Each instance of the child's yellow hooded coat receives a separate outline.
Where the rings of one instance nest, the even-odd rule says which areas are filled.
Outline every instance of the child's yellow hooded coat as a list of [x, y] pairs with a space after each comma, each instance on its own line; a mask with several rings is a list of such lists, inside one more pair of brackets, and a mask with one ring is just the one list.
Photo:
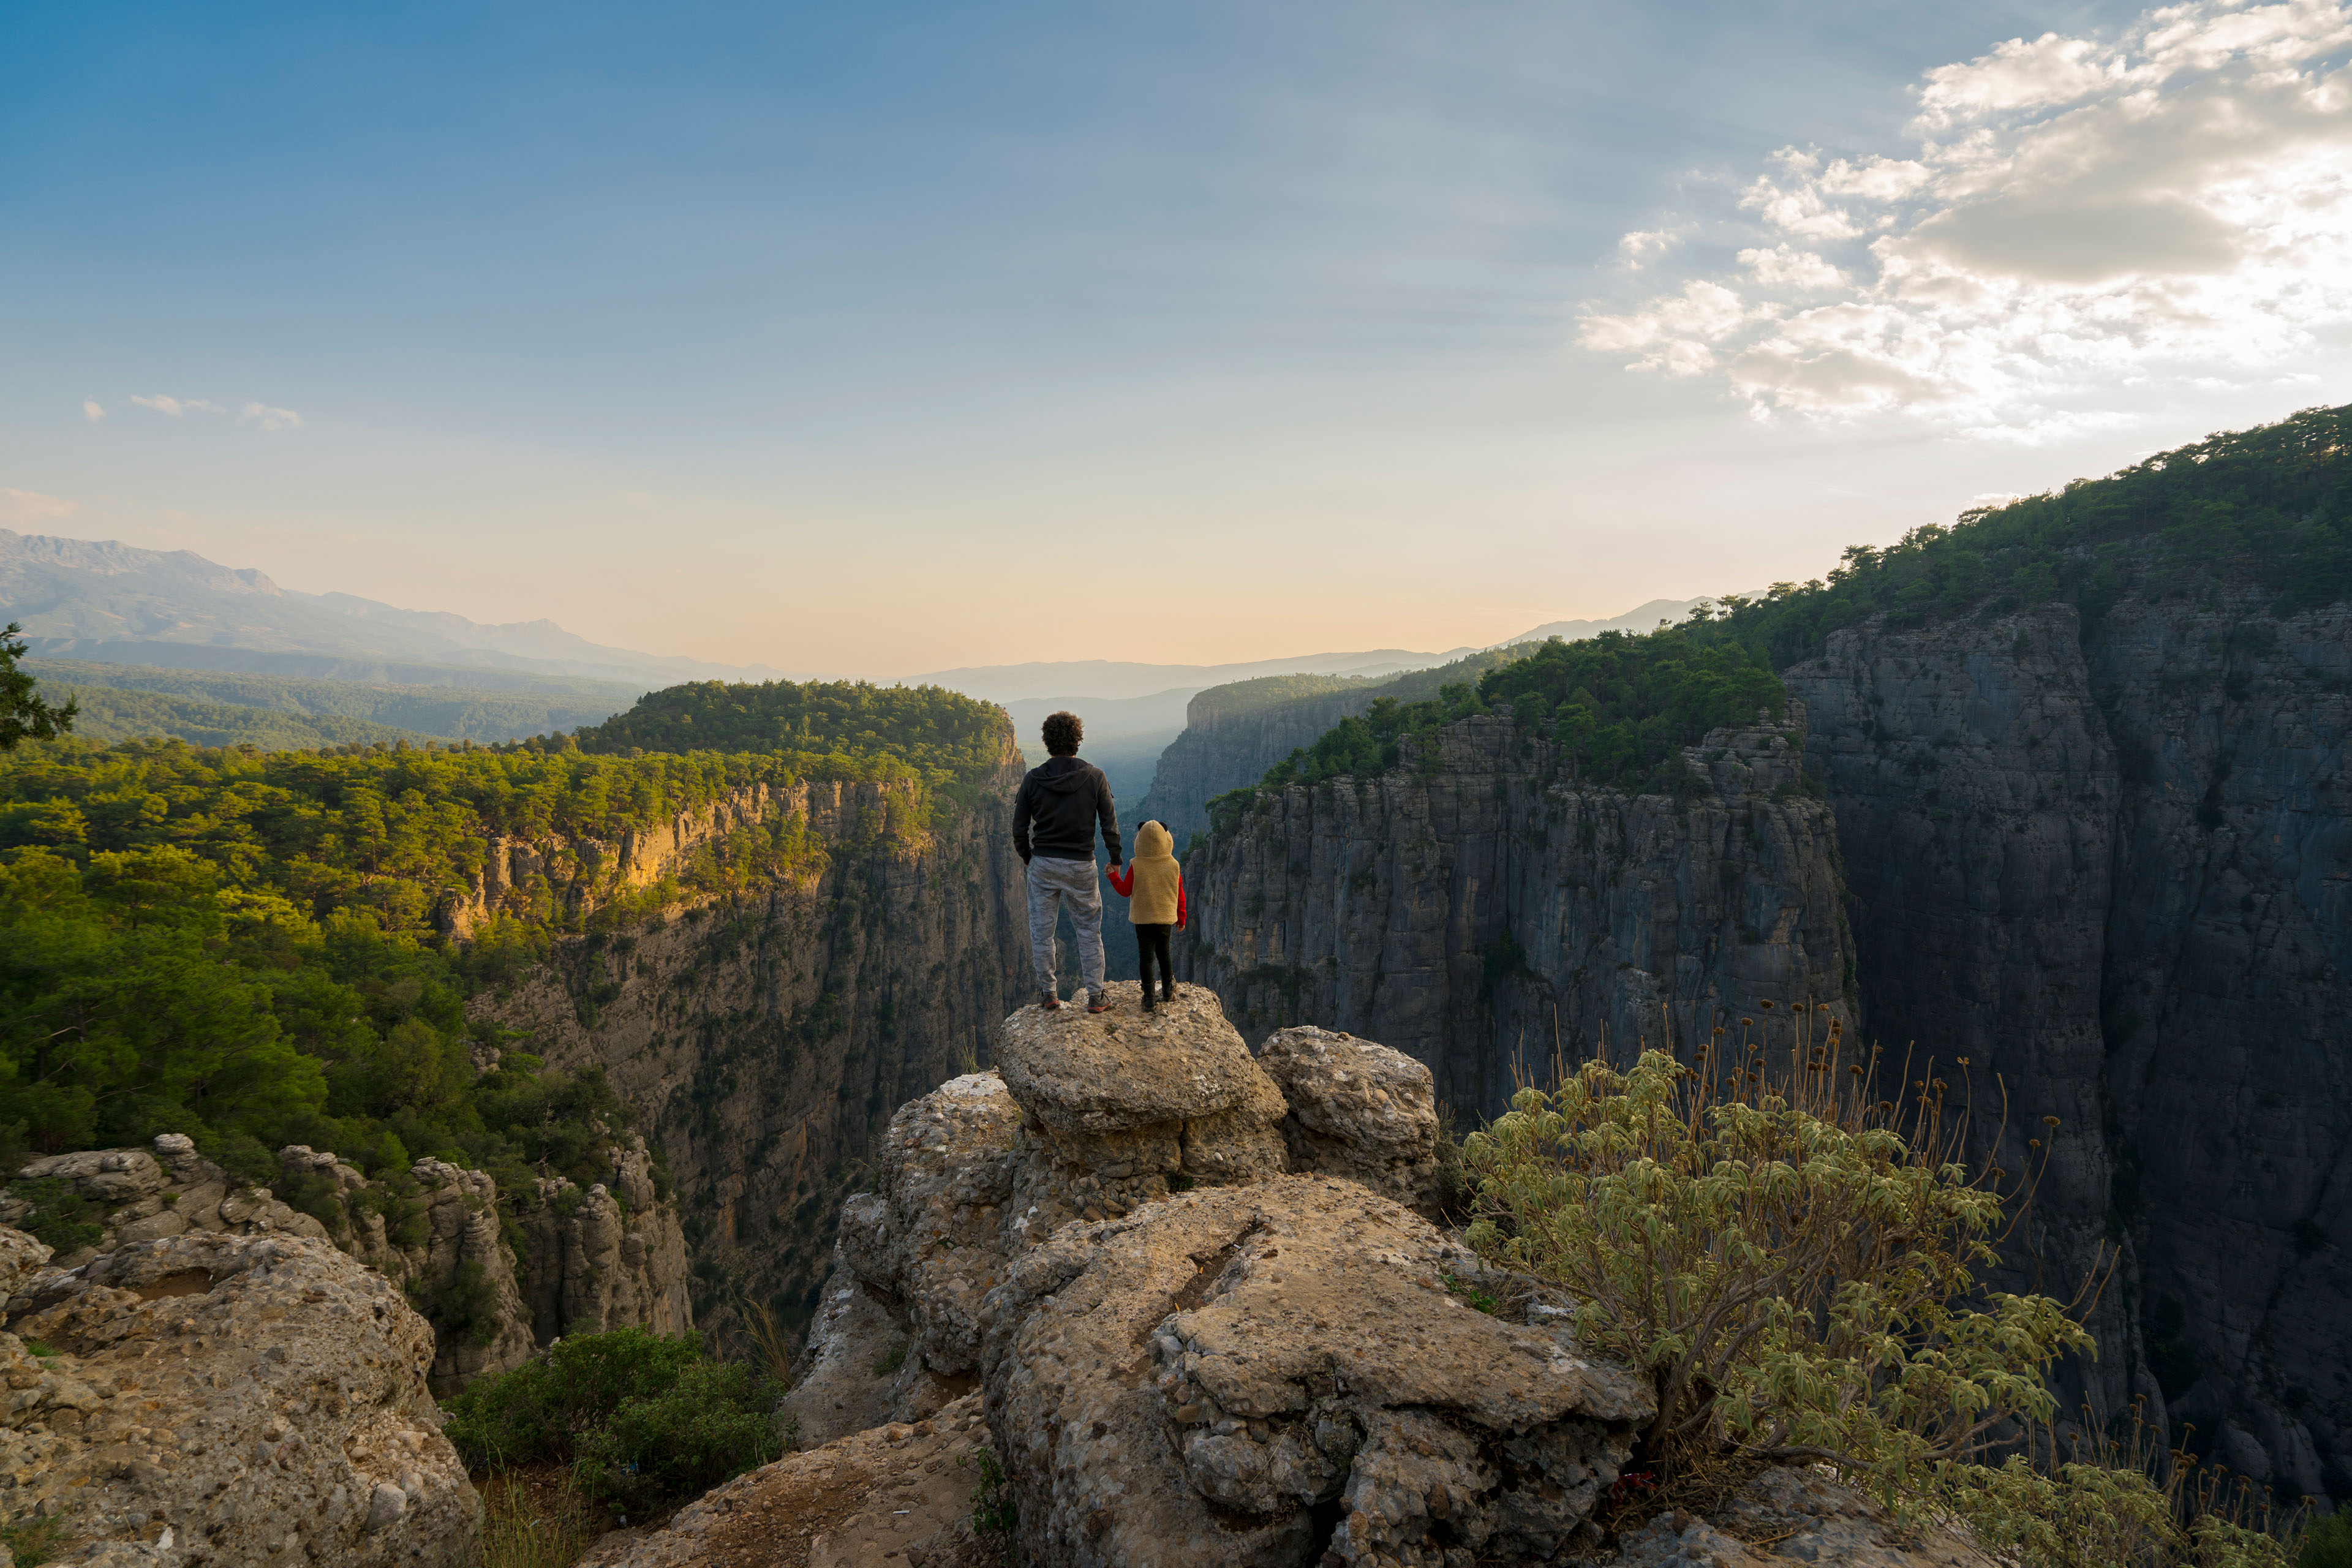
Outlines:
[[1174, 924], [1179, 921], [1181, 900], [1181, 868], [1172, 853], [1172, 837], [1163, 826], [1156, 821], [1145, 823], [1138, 834], [1129, 872], [1132, 879], [1129, 910], [1130, 921], [1136, 924]]

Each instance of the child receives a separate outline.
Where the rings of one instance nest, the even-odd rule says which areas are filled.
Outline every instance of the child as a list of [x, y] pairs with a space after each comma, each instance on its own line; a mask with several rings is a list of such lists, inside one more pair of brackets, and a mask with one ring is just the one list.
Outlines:
[[1117, 866], [1107, 874], [1114, 891], [1130, 899], [1129, 916], [1137, 935], [1144, 1012], [1155, 1009], [1152, 974], [1155, 959], [1161, 975], [1160, 1001], [1174, 1001], [1169, 932], [1186, 924], [1187, 910], [1181, 868], [1172, 853], [1172, 836], [1160, 821], [1144, 822], [1137, 833], [1134, 854], [1123, 877]]

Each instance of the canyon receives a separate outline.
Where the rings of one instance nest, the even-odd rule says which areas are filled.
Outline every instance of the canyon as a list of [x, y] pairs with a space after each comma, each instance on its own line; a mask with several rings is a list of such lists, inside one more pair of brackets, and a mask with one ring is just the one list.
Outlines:
[[[2133, 1403], [2215, 1458], [2285, 1493], [2352, 1497], [2352, 1376], [2340, 1306], [2352, 1293], [2345, 1201], [2352, 1176], [2352, 1071], [2335, 1040], [2352, 949], [2352, 809], [2344, 772], [2352, 729], [2352, 611], [2342, 602], [2275, 617], [2263, 590], [2226, 577], [2186, 586], [2148, 575], [2093, 607], [2053, 601], [1912, 625], [1888, 616], [1831, 633], [1818, 655], [1785, 666], [1786, 715], [1685, 750], [1687, 786], [1673, 794], [1581, 787], [1550, 756], [1549, 725], [1499, 710], [1408, 738], [1393, 770], [1257, 792], [1194, 847], [1186, 867], [1196, 918], [1177, 943], [1179, 973], [1214, 989], [1251, 1038], [1306, 1018], [1385, 1040], [1430, 1066], [1457, 1124], [1492, 1112], [1551, 1056], [1696, 1038], [1727, 1013], [1790, 1031], [1790, 1005], [1823, 1005], [1858, 1035], [1968, 1086], [1973, 1149], [2014, 1169], [2047, 1166], [2000, 1283], [2064, 1296], [2112, 1267], [2090, 1321], [2105, 1353], [2068, 1373], [2068, 1392], [2116, 1415]], [[1225, 754], [1265, 756], [1325, 716], [1319, 696], [1215, 728]]]

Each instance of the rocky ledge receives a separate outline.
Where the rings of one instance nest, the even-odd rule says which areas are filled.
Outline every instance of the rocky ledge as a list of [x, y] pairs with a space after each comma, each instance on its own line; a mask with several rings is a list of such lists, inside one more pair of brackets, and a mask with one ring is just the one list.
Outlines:
[[9, 1291], [7, 1331], [0, 1334], [0, 1373], [8, 1391], [0, 1421], [0, 1507], [11, 1528], [58, 1552], [58, 1562], [112, 1568], [222, 1568], [305, 1563], [464, 1565], [476, 1560], [481, 1503], [440, 1426], [425, 1378], [434, 1358], [432, 1330], [383, 1276], [313, 1237], [205, 1230], [124, 1244], [69, 1269], [38, 1267], [49, 1249], [15, 1231], [0, 1230], [0, 1290]]
[[1475, 1257], [1423, 1215], [1435, 1173], [1436, 1116], [1430, 1074], [1400, 1052], [1325, 1030], [1284, 1031], [1254, 1058], [1206, 989], [1182, 986], [1173, 1005], [1146, 1016], [1133, 984], [1113, 985], [1108, 1014], [1024, 1009], [1004, 1021], [993, 1071], [961, 1078], [900, 1109], [885, 1140], [876, 1189], [845, 1204], [836, 1270], [788, 1406], [803, 1442], [823, 1443], [878, 1421], [919, 1421], [976, 1386], [1015, 1497], [1024, 1560], [1040, 1564], [1446, 1564], [1499, 1552], [1538, 1563], [1570, 1550], [1625, 1457], [1650, 1395], [1638, 1380], [1579, 1355], [1559, 1312], [1527, 1289], [1494, 1292], [1517, 1304], [1501, 1316], [1467, 1305], [1493, 1284]]

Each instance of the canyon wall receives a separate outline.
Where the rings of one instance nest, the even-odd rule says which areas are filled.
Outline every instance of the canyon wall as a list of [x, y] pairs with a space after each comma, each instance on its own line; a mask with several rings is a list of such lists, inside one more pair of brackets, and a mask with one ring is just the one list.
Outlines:
[[476, 998], [474, 1012], [529, 1036], [526, 1048], [563, 1068], [602, 1064], [614, 1088], [641, 1110], [639, 1126], [663, 1152], [683, 1210], [694, 1322], [733, 1349], [771, 1325], [790, 1330], [809, 1317], [829, 1264], [840, 1201], [866, 1169], [894, 1110], [987, 1056], [993, 1027], [1024, 988], [1025, 937], [1018, 861], [1010, 843], [1011, 797], [1021, 773], [1008, 738], [1002, 767], [981, 786], [925, 814], [907, 784], [814, 783], [722, 805], [708, 826], [693, 823], [633, 875], [657, 879], [659, 866], [739, 826], [768, 824], [777, 812], [800, 816], [816, 853], [793, 872], [671, 909], [629, 932], [572, 939], [503, 993]]
[[1689, 1048], [1727, 1014], [1786, 1031], [1789, 1003], [1806, 1002], [1854, 1026], [1853, 940], [1845, 926], [1830, 809], [1799, 792], [1802, 719], [1711, 736], [1689, 755], [1698, 783], [1685, 799], [1580, 785], [1538, 727], [1490, 714], [1407, 740], [1404, 765], [1375, 779], [1342, 778], [1265, 793], [1186, 864], [1194, 918], [1175, 946], [1180, 976], [1212, 987], [1253, 1042], [1280, 1026], [1309, 1022], [1384, 1041], [1430, 1067], [1439, 1097], [1464, 1121], [1499, 1113], [1522, 1078], [1547, 1078], [1556, 1050], [1574, 1060], [1603, 1044], [1622, 1058], [1644, 1042]]
[[2341, 1304], [2352, 1296], [2352, 1069], [2339, 1039], [2352, 942], [2352, 796], [2344, 773], [2352, 712], [2352, 609], [2341, 604], [2275, 622], [2253, 595], [2212, 585], [2156, 602], [2127, 594], [2086, 626], [2071, 605], [2053, 605], [1906, 630], [1871, 626], [1832, 635], [1823, 656], [1785, 672], [1808, 713], [1808, 751], [1834, 807], [1857, 933], [1862, 996], [1874, 1037], [1971, 1068], [1983, 1142], [1999, 1133], [1992, 1080], [2006, 1088], [2011, 1160], [2026, 1136], [2050, 1137], [2051, 1167], [2012, 1277], [2065, 1293], [2104, 1245], [2125, 1252], [2096, 1322], [2105, 1352], [2096, 1382], [2111, 1401], [2134, 1394], [2198, 1428], [2198, 1447], [2286, 1492], [2352, 1493], [2352, 1373]]
[[1208, 829], [1207, 800], [1254, 783], [1293, 751], [1311, 744], [1343, 719], [1362, 712], [1373, 700], [1376, 689], [1369, 682], [1257, 707], [1234, 703], [1232, 696], [1253, 683], [1244, 682], [1196, 693], [1188, 705], [1186, 728], [1160, 754], [1150, 785], [1133, 816], [1136, 823], [1157, 818], [1169, 826], [1180, 854], [1192, 835]]

